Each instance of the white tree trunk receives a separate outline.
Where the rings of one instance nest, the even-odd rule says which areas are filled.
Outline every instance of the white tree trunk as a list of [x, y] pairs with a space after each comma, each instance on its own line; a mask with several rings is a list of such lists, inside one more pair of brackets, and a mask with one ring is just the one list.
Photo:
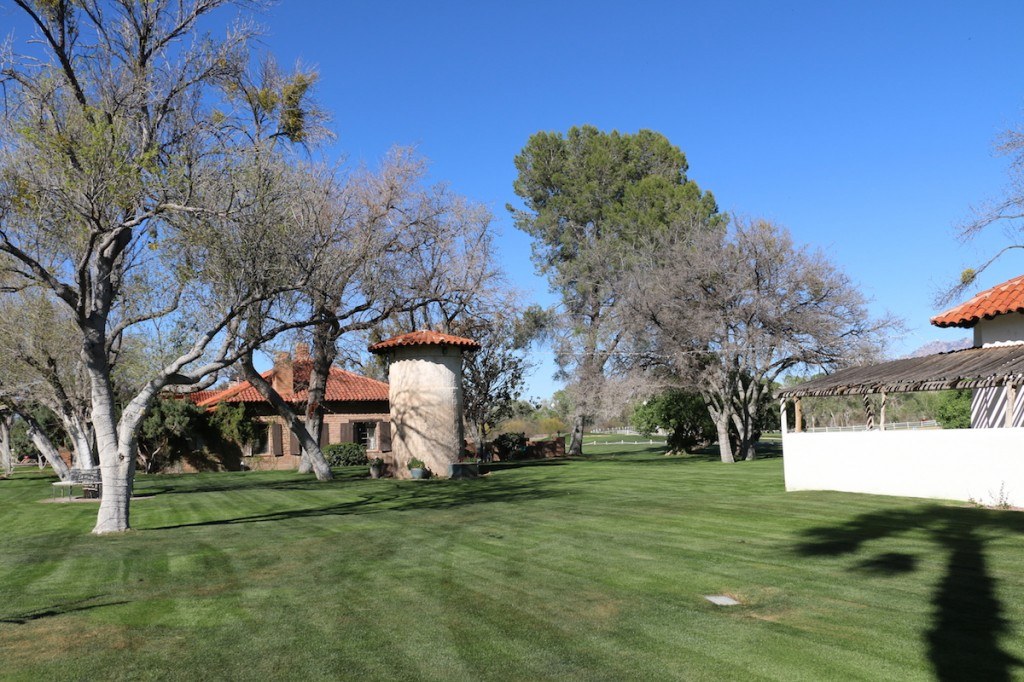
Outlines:
[[[95, 433], [102, 484], [101, 500], [96, 523], [92, 531], [95, 535], [127, 531], [130, 527], [130, 500], [135, 461], [133, 453], [122, 452], [119, 441], [113, 393], [108, 378], [110, 373], [105, 371], [106, 358], [101, 356], [98, 368], [89, 362], [90, 377], [92, 386], [92, 421]], [[125, 417], [132, 410], [137, 410], [133, 403], [125, 408]]]
[[66, 482], [70, 475], [70, 470], [66, 463], [62, 460], [57, 449], [35, 421], [31, 419], [26, 419], [28, 434], [33, 443], [42, 456], [50, 465], [61, 480]]
[[719, 443], [720, 457], [722, 462], [727, 463], [734, 463], [735, 459], [731, 447], [729, 429], [729, 420], [727, 415], [721, 415], [714, 419]]
[[13, 417], [10, 413], [6, 413], [0, 414], [0, 465], [5, 476], [11, 476], [13, 473], [13, 468], [14, 460], [11, 446], [10, 433]]
[[95, 465], [93, 454], [92, 438], [87, 426], [80, 421], [76, 416], [72, 416], [64, 425], [72, 441], [73, 449], [73, 462], [75, 468], [86, 470], [93, 469]]

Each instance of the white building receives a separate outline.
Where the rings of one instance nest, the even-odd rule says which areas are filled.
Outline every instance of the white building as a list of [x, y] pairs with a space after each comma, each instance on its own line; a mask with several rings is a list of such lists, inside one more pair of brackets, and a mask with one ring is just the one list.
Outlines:
[[[1024, 275], [992, 288], [931, 320], [936, 326], [974, 328], [974, 348], [842, 370], [778, 392], [783, 406], [792, 400], [796, 417], [793, 432], [788, 431], [786, 409], [781, 410], [786, 490], [827, 490], [976, 501], [980, 503], [1024, 506], [1024, 405], [1019, 392], [1024, 383]], [[972, 429], [948, 430], [887, 431], [885, 427], [885, 398], [890, 393], [943, 390], [954, 388], [972, 388]], [[880, 394], [882, 399], [877, 421], [869, 415], [867, 430], [841, 433], [802, 433], [800, 400], [804, 398]]]

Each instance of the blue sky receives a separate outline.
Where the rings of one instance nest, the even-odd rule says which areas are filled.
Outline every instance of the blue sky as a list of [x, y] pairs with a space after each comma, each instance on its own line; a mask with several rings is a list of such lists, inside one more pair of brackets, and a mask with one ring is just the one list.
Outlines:
[[[533, 276], [528, 238], [514, 230], [503, 206], [513, 200], [514, 157], [532, 133], [584, 124], [630, 132], [646, 127], [663, 133], [689, 156], [691, 178], [715, 194], [723, 210], [746, 216], [764, 216], [788, 227], [799, 242], [819, 247], [863, 288], [877, 314], [889, 310], [907, 321], [909, 332], [892, 350], [905, 353], [933, 339], [958, 339], [965, 334], [929, 327], [935, 293], [965, 266], [986, 257], [1008, 238], [999, 231], [966, 247], [955, 240], [952, 226], [967, 216], [971, 205], [999, 195], [1006, 183], [1006, 160], [993, 154], [993, 140], [1001, 131], [1024, 124], [1024, 55], [1020, 40], [1024, 3], [1016, 2], [520, 2], [350, 2], [285, 0], [258, 17], [267, 29], [263, 44], [285, 67], [298, 60], [320, 69], [320, 102], [331, 111], [338, 138], [328, 152], [373, 164], [393, 144], [411, 144], [432, 161], [432, 177], [489, 206], [502, 233], [500, 244], [504, 265], [514, 282], [536, 301], [553, 302], [545, 282]], [[1011, 256], [979, 282], [985, 288], [1024, 271], [1022, 256]], [[549, 360], [532, 377], [527, 395], [545, 397], [554, 391]], [[0, 26], [11, 16], [0, 8]]]

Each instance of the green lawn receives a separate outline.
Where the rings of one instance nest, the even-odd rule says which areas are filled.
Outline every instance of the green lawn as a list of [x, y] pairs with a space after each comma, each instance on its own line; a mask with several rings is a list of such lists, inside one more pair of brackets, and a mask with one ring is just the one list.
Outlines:
[[[286, 472], [142, 477], [133, 509], [134, 531], [114, 538], [89, 536], [96, 509], [92, 503], [49, 504], [49, 479], [31, 472], [0, 483], [3, 542], [0, 557], [0, 676], [4, 679], [212, 679], [657, 680], [1004, 679], [1022, 676], [1024, 655], [1024, 515], [925, 501], [843, 494], [783, 492], [781, 458], [727, 466], [705, 457], [606, 454], [579, 461], [500, 465], [480, 481], [370, 481], [355, 469], [341, 470], [339, 480], [323, 485]], [[722, 608], [703, 600], [707, 594], [734, 595], [743, 605]]]

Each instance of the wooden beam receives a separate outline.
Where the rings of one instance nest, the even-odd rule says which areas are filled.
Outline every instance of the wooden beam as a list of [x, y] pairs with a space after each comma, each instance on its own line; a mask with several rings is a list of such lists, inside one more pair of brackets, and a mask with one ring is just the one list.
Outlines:
[[795, 408], [795, 423], [794, 428], [795, 432], [800, 433], [802, 432], [802, 423], [803, 419], [801, 398], [796, 398], [794, 402]]
[[874, 430], [874, 413], [869, 394], [863, 394], [863, 403], [866, 419], [866, 430]]
[[1012, 428], [1013, 426], [1016, 398], [1016, 386], [1009, 382], [1006, 387], [1005, 419], [1004, 424], [1004, 428]]

